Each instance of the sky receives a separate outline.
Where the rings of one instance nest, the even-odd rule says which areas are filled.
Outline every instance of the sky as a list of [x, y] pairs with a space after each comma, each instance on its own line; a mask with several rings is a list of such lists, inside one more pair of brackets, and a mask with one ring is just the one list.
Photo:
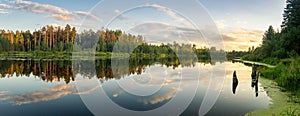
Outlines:
[[219, 49], [224, 49], [228, 51], [233, 50], [247, 50], [252, 46], [259, 46], [263, 34], [270, 24], [276, 29], [280, 29], [280, 25], [282, 21], [282, 16], [285, 5], [285, 0], [194, 0], [128, 0], [124, 1], [116, 0], [85, 0], [84, 2], [81, 0], [0, 0], [0, 29], [11, 30], [37, 30], [46, 25], [64, 26], [67, 24], [74, 26], [81, 32], [85, 29], [91, 29], [96, 30], [105, 28], [112, 29], [120, 29], [128, 33], [143, 35], [147, 41], [154, 44], [167, 43], [173, 43], [173, 41], [180, 43], [186, 43], [195, 44], [199, 47], [210, 47], [215, 46]]

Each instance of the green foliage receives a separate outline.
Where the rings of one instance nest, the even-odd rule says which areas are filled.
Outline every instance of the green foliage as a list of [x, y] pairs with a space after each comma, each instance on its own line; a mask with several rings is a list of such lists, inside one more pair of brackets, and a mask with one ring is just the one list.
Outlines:
[[66, 42], [64, 45], [64, 51], [68, 52], [72, 52], [73, 50], [73, 43], [71, 42]]
[[260, 61], [263, 59], [257, 55], [249, 54], [245, 55], [241, 58], [244, 60], [255, 61]]
[[39, 48], [43, 51], [48, 51], [49, 49], [46, 43], [47, 42], [42, 42], [41, 44], [41, 48]]
[[300, 80], [300, 58], [293, 58], [290, 63], [281, 62], [281, 63], [274, 68], [267, 68], [261, 71], [261, 73], [264, 77], [272, 79], [276, 79], [275, 80], [279, 85], [284, 87], [290, 90], [300, 90], [300, 84], [299, 86]]
[[[68, 52], [72, 51], [72, 47], [71, 46], [75, 43], [75, 39], [77, 35], [75, 27], [72, 28], [72, 30], [71, 30], [71, 26], [67, 24], [64, 30], [60, 27], [54, 27], [50, 25], [48, 25], [44, 27], [43, 26], [41, 30], [35, 31], [32, 33], [28, 30], [24, 32], [22, 31], [18, 31], [18, 29], [15, 33], [12, 31], [8, 31], [0, 30], [0, 39], [1, 43], [5, 43], [7, 44], [2, 46], [4, 46], [2, 50], [7, 52], [10, 51], [10, 52], [15, 51], [25, 52], [39, 50], [46, 51], [50, 51], [50, 50], [55, 52], [60, 51], [68, 51]], [[9, 49], [6, 47], [10, 46], [10, 48]], [[8, 41], [9, 43], [6, 42]]]
[[0, 52], [11, 51], [13, 48], [12, 44], [6, 39], [0, 38]]
[[280, 59], [299, 56], [300, 52], [300, 0], [287, 0], [286, 3], [286, 7], [284, 11], [283, 18], [282, 27], [282, 31], [280, 32], [275, 32], [272, 26], [269, 26], [268, 30], [265, 33], [262, 39], [263, 39], [262, 45], [259, 47], [257, 47], [251, 55], [244, 56], [243, 59], [251, 60], [260, 61], [267, 58], [278, 58]]
[[300, 7], [299, 3], [300, 5], [300, 0], [287, 0], [286, 3], [286, 7], [284, 11], [283, 18], [282, 26], [284, 30], [288, 30], [292, 27], [296, 27], [300, 26]]
[[[290, 107], [279, 114], [282, 116], [299, 116], [300, 114], [300, 109], [294, 107]], [[297, 115], [297, 113], [298, 113], [298, 114]]]
[[246, 55], [249, 55], [251, 51], [251, 49], [250, 47], [248, 52], [244, 51], [238, 51], [232, 50], [234, 51], [228, 52], [226, 54], [226, 58], [230, 60], [232, 59], [239, 58], [240, 58]]
[[265, 59], [261, 62], [268, 64], [275, 65], [280, 63], [280, 60], [277, 58], [267, 58]]
[[[295, 18], [300, 14], [300, 10], [295, 8], [300, 6], [300, 0], [288, 0], [287, 8], [285, 11], [284, 17], [283, 28], [281, 32], [273, 32], [271, 25], [266, 32], [263, 39], [263, 44], [255, 50], [253, 54], [242, 57], [245, 59], [255, 60], [262, 61], [269, 64], [278, 64], [275, 68], [271, 68], [265, 69], [261, 72], [263, 76], [269, 78], [274, 79], [279, 85], [284, 87], [289, 90], [294, 91], [298, 91], [300, 88], [300, 58], [298, 57], [300, 52], [300, 25], [300, 20]], [[284, 58], [291, 58], [291, 61], [283, 60], [279, 64], [279, 59], [283, 59]], [[260, 59], [255, 59], [256, 56]]]

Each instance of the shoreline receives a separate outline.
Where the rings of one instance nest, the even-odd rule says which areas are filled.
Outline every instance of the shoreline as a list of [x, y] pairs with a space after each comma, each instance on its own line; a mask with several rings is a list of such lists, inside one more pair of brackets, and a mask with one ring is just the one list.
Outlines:
[[[285, 88], [279, 86], [275, 80], [270, 79], [260, 76], [259, 81], [259, 82], [266, 92], [267, 94], [270, 98], [271, 99], [268, 107], [266, 108], [261, 109], [252, 111], [245, 114], [247, 116], [266, 116], [273, 115], [271, 116], [291, 115], [298, 115], [300, 116], [300, 106], [299, 101], [300, 103], [300, 98], [296, 98], [298, 97], [294, 95], [296, 93], [287, 91]], [[277, 66], [264, 63], [239, 59], [232, 59], [232, 61], [241, 62], [247, 65], [251, 65], [254, 64], [267, 67], [270, 68], [274, 68]]]
[[267, 94], [271, 99], [268, 107], [266, 108], [252, 111], [245, 114], [247, 116], [268, 116], [273, 115], [271, 116], [290, 115], [300, 115], [300, 108], [299, 99], [295, 101], [294, 102], [292, 93], [285, 91], [284, 88], [281, 87], [277, 85], [277, 83], [273, 80], [262, 77], [260, 77], [259, 80], [264, 89], [267, 93]]
[[239, 59], [232, 59], [232, 61], [241, 62], [247, 64], [254, 64], [262, 66], [265, 66], [269, 68], [274, 68], [277, 66], [273, 65], [272, 65], [264, 63], [252, 61], [250, 61]]

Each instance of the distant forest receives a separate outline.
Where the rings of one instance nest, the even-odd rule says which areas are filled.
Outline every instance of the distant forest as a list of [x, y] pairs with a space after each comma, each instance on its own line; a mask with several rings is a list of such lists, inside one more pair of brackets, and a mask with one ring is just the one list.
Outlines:
[[24, 52], [40, 50], [41, 51], [71, 51], [75, 40], [77, 35], [75, 27], [71, 28], [71, 26], [67, 24], [65, 28], [49, 26], [42, 27], [40, 30], [32, 32], [32, 34], [29, 30], [25, 31], [19, 31], [17, 30], [16, 32], [10, 31], [0, 30], [0, 51], [4, 52], [13, 51], [26, 51]]
[[175, 41], [172, 43], [168, 43], [166, 44], [162, 43], [159, 45], [152, 45], [146, 42], [144, 37], [140, 35], [136, 35], [128, 34], [119, 30], [113, 30], [105, 29], [96, 31], [90, 30], [85, 30], [81, 33], [77, 33], [76, 27], [71, 27], [68, 23], [64, 28], [60, 27], [54, 27], [50, 25], [43, 27], [39, 30], [35, 31], [31, 33], [29, 30], [25, 31], [15, 31], [17, 32], [1, 30], [0, 37], [0, 52], [33, 52], [37, 51], [50, 52], [71, 52], [75, 49], [86, 50], [95, 50], [98, 52], [109, 52], [128, 53], [140, 55], [144, 54], [148, 54], [154, 56], [163, 56], [172, 57], [177, 56], [192, 57], [196, 54], [197, 57], [203, 60], [211, 60], [210, 53], [214, 53], [215, 56], [222, 56], [217, 59], [225, 59], [224, 52], [223, 50], [217, 50], [216, 47], [206, 48], [208, 47], [196, 48], [196, 44], [180, 44]]

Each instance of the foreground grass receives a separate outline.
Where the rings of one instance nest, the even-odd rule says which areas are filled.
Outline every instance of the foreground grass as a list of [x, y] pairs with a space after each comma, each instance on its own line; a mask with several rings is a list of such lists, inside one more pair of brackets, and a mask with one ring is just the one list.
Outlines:
[[271, 104], [266, 109], [262, 109], [251, 112], [245, 115], [252, 116], [296, 116], [300, 115], [300, 109], [299, 98], [295, 97], [294, 93], [292, 92], [285, 91], [285, 89], [281, 87], [278, 86], [277, 83], [272, 80], [267, 79], [263, 77], [258, 81], [263, 84], [262, 85], [270, 98], [271, 98]]
[[279, 62], [276, 58], [275, 60], [269, 59], [263, 61], [269, 62], [273, 62], [273, 63], [277, 62], [276, 67], [272, 68], [265, 67], [260, 70], [261, 74], [264, 78], [260, 78], [260, 81], [264, 87], [267, 92], [268, 96], [272, 99], [272, 102], [268, 108], [259, 110], [252, 112], [251, 112], [246, 115], [252, 115], [256, 116], [259, 115], [263, 116], [267, 115], [278, 116], [300, 116], [300, 62], [300, 57], [296, 57], [298, 58], [282, 59]]
[[277, 64], [275, 68], [264, 68], [261, 72], [262, 75], [267, 78], [275, 80], [278, 84], [278, 85], [283, 87], [290, 91], [296, 91], [296, 92], [300, 90], [300, 57], [296, 58], [293, 58], [289, 60], [283, 60], [278, 64]]

